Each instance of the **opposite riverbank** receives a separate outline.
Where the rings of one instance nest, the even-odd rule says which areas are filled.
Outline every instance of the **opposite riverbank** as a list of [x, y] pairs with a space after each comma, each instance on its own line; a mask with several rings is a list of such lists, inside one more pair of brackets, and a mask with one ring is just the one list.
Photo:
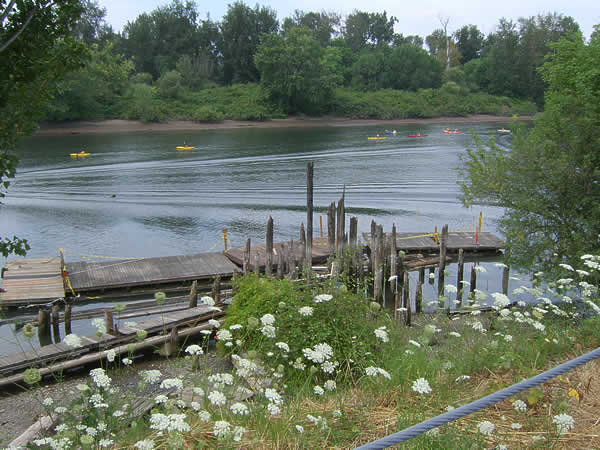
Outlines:
[[[296, 118], [274, 119], [262, 121], [249, 121], [227, 120], [216, 122], [199, 122], [176, 120], [148, 123], [132, 120], [74, 121], [66, 122], [41, 122], [35, 135], [99, 134], [112, 133], [205, 130], [251, 128], [300, 128], [323, 127], [343, 127], [379, 125], [390, 127], [408, 124], [446, 124], [450, 127], [460, 124], [471, 123], [507, 123], [513, 119], [506, 116], [482, 115], [469, 115], [471, 116], [424, 118], [387, 120], [377, 119], [353, 119], [328, 117], [316, 118]], [[522, 116], [517, 119], [527, 121], [532, 120], [532, 116]]]

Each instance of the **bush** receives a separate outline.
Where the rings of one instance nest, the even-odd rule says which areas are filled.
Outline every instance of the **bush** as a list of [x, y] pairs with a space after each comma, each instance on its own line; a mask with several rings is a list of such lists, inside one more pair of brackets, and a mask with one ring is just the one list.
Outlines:
[[202, 106], [197, 108], [192, 112], [191, 116], [191, 120], [195, 122], [213, 122], [222, 121], [224, 118], [224, 114], [212, 106]]
[[[369, 304], [365, 299], [343, 289], [338, 289], [331, 281], [316, 288], [308, 288], [304, 283], [293, 283], [287, 280], [270, 280], [251, 274], [236, 281], [236, 294], [232, 304], [228, 309], [227, 318], [222, 328], [230, 328], [235, 324], [244, 326], [245, 333], [236, 352], [242, 351], [276, 355], [262, 362], [278, 371], [288, 379], [297, 381], [306, 380], [306, 374], [293, 365], [297, 358], [307, 363], [305, 349], [310, 349], [320, 344], [328, 344], [332, 349], [333, 356], [330, 361], [335, 367], [343, 363], [345, 370], [338, 370], [338, 381], [342, 381], [344, 377], [357, 375], [359, 370], [372, 365], [379, 352], [380, 340], [375, 336], [374, 329], [385, 323], [389, 324], [386, 313], [380, 311], [375, 314], [369, 311]], [[327, 379], [329, 373], [325, 366], [314, 363], [314, 376], [321, 380]], [[272, 315], [274, 337], [269, 337], [266, 328], [269, 317], [264, 315]], [[282, 355], [282, 349], [276, 344], [284, 342], [290, 349]], [[221, 344], [221, 350], [227, 349]]]
[[169, 98], [176, 98], [180, 95], [182, 81], [182, 77], [180, 73], [176, 71], [170, 71], [160, 77], [157, 81], [157, 86], [159, 94], [164, 97]]

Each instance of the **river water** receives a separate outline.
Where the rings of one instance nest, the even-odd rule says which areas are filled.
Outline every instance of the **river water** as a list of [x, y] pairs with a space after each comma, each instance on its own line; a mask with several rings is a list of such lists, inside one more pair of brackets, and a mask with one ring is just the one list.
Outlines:
[[[31, 246], [28, 258], [58, 256], [58, 248], [64, 248], [67, 261], [79, 260], [88, 255], [116, 257], [142, 257], [175, 255], [223, 250], [222, 230], [227, 227], [230, 246], [243, 246], [249, 236], [255, 244], [264, 242], [267, 218], [273, 216], [275, 241], [298, 239], [300, 222], [306, 222], [306, 163], [314, 161], [315, 236], [319, 234], [319, 214], [326, 230], [326, 208], [345, 191], [347, 214], [357, 216], [359, 232], [369, 231], [371, 218], [382, 224], [387, 232], [395, 222], [398, 231], [430, 232], [446, 223], [454, 230], [472, 227], [482, 211], [485, 231], [496, 232], [495, 221], [503, 211], [494, 207], [463, 208], [457, 197], [459, 190], [457, 182], [460, 157], [473, 142], [472, 131], [485, 140], [504, 124], [477, 123], [456, 125], [450, 123], [440, 124], [393, 126], [399, 133], [380, 141], [368, 140], [367, 136], [384, 135], [385, 125], [322, 128], [244, 129], [130, 133], [91, 135], [37, 136], [26, 139], [18, 152], [20, 163], [17, 175], [0, 210], [0, 235], [27, 238]], [[498, 274], [491, 270], [482, 278], [483, 286], [497, 290]], [[71, 159], [68, 154], [84, 150], [92, 154], [84, 159]], [[196, 147], [190, 152], [176, 151], [175, 146], [185, 143]], [[461, 135], [446, 135], [441, 132], [447, 127], [461, 129]], [[496, 140], [502, 145], [509, 144], [510, 136], [500, 135]], [[427, 133], [425, 138], [408, 138], [414, 132]]]

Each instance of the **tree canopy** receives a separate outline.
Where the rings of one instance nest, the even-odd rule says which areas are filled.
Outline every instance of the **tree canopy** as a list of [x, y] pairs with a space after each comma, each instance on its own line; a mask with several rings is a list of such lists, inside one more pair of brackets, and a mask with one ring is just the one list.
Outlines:
[[[57, 84], [67, 72], [79, 67], [85, 54], [85, 47], [72, 37], [72, 31], [82, 10], [79, 0], [43, 1], [24, 0], [17, 2], [0, 1], [0, 187], [0, 198], [3, 198], [12, 178], [15, 174], [17, 161], [16, 157], [10, 153], [22, 137], [33, 132], [48, 100], [56, 89]], [[4, 256], [13, 253], [23, 255], [29, 249], [27, 242], [16, 237], [10, 238], [2, 237], [0, 241], [0, 253]]]
[[499, 225], [501, 230], [505, 233], [513, 262], [522, 267], [533, 267], [548, 271], [556, 270], [557, 264], [600, 249], [600, 136], [600, 39], [596, 36], [586, 45], [580, 34], [550, 45], [551, 50], [541, 71], [543, 79], [547, 85], [545, 110], [530, 131], [518, 127], [510, 149], [499, 145], [492, 139], [487, 146], [478, 140], [476, 148], [468, 150], [462, 187], [465, 206], [476, 202], [490, 202], [506, 208]]

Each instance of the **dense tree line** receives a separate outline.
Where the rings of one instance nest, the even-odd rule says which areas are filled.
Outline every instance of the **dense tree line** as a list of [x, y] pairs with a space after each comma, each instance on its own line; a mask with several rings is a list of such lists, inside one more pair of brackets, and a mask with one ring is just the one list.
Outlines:
[[[482, 93], [530, 100], [542, 106], [545, 83], [538, 70], [549, 50], [549, 45], [562, 37], [575, 36], [579, 28], [572, 18], [556, 14], [518, 19], [517, 23], [501, 18], [495, 31], [485, 37], [474, 24], [464, 25], [452, 33], [448, 31], [449, 18], [428, 36], [405, 36], [395, 31], [396, 17], [384, 13], [370, 13], [356, 10], [344, 18], [333, 12], [306, 12], [298, 10], [280, 23], [273, 9], [258, 5], [253, 8], [240, 1], [231, 4], [220, 22], [200, 17], [194, 1], [175, 0], [127, 23], [121, 33], [114, 33], [104, 20], [106, 12], [93, 0], [82, 0], [84, 11], [73, 31], [73, 36], [88, 47], [90, 56], [87, 65], [78, 72], [70, 75], [46, 113], [48, 119], [58, 120], [124, 117], [146, 120], [157, 120], [169, 113], [160, 102], [185, 102], [200, 90], [236, 84], [260, 84], [264, 99], [271, 104], [271, 109], [282, 114], [320, 114], [332, 112], [332, 98], [339, 89], [369, 92], [387, 89], [414, 91], [442, 88], [458, 90], [461, 94]], [[199, 120], [213, 120], [225, 115], [223, 111], [202, 107], [191, 114]]]

